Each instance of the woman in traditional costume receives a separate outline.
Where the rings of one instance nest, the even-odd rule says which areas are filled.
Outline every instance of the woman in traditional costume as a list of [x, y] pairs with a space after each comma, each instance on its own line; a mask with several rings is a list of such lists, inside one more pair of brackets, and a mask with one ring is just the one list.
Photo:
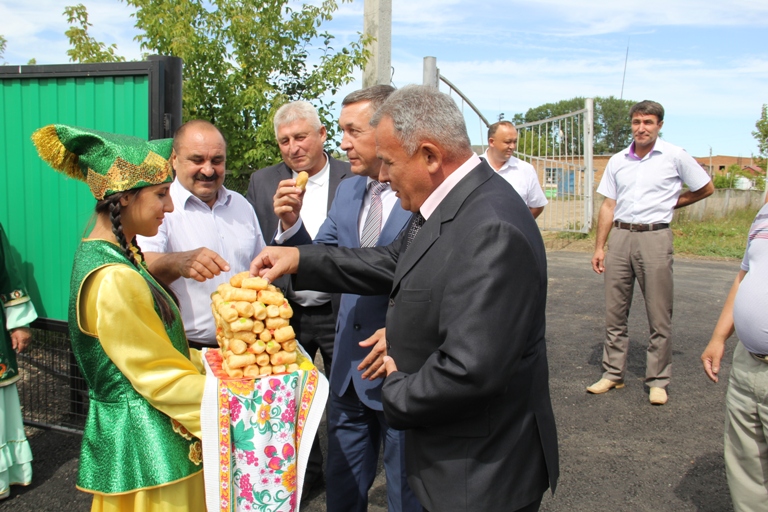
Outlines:
[[83, 437], [77, 488], [95, 495], [91, 511], [205, 512], [201, 449], [200, 407], [205, 379], [200, 351], [189, 349], [177, 305], [171, 293], [149, 273], [134, 239], [136, 235], [155, 236], [165, 214], [174, 210], [168, 190], [174, 176], [169, 161], [171, 150], [171, 139], [146, 142], [140, 139], [61, 125], [51, 125], [36, 131], [32, 138], [42, 158], [55, 169], [87, 183], [97, 201], [94, 228], [77, 248], [71, 281], [69, 323], [73, 351], [89, 389], [90, 407]]
[[16, 358], [16, 352], [22, 352], [32, 338], [29, 324], [37, 318], [35, 309], [26, 290], [4, 231], [0, 224], [0, 301], [3, 307], [0, 318], [3, 322], [0, 338], [0, 500], [10, 497], [10, 485], [30, 485], [32, 478], [32, 454], [25, 435], [16, 382], [20, 379]]

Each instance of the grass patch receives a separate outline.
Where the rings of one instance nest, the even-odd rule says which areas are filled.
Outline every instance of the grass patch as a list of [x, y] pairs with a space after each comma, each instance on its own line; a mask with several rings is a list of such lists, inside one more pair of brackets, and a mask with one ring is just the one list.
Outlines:
[[[671, 225], [674, 235], [674, 249], [676, 255], [716, 258], [734, 258], [741, 259], [744, 253], [748, 231], [758, 210], [749, 209], [733, 212], [727, 218], [707, 219], [700, 221], [684, 219], [674, 221]], [[557, 239], [570, 241], [589, 240], [594, 242], [596, 234], [596, 224], [588, 233], [565, 232], [557, 232], [551, 236]]]
[[733, 212], [725, 218], [698, 221], [685, 219], [672, 223], [671, 227], [675, 236], [674, 243], [676, 254], [723, 258], [743, 258], [748, 232], [757, 211], [750, 209]]

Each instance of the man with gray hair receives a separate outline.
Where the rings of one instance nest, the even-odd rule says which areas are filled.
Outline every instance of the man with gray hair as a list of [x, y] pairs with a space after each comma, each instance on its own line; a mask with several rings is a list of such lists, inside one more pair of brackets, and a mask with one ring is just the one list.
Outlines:
[[[350, 165], [333, 158], [322, 149], [328, 135], [313, 105], [305, 101], [296, 101], [282, 106], [275, 114], [274, 127], [283, 162], [257, 171], [251, 175], [246, 198], [254, 208], [267, 244], [271, 242], [281, 226], [284, 231], [289, 225], [279, 226], [280, 220], [274, 209], [275, 193], [286, 180], [294, 181], [300, 171], [308, 172], [309, 177], [302, 200], [304, 226], [311, 237], [315, 236], [326, 218], [340, 181], [350, 176]], [[294, 312], [292, 323], [298, 340], [313, 360], [319, 349], [327, 375], [330, 371], [333, 357], [336, 318], [330, 294], [311, 291], [296, 292], [290, 289], [285, 292]], [[307, 466], [304, 496], [308, 496], [311, 489], [322, 481], [322, 454], [316, 438]]]
[[549, 391], [545, 340], [546, 256], [540, 232], [526, 205], [503, 178], [472, 152], [462, 114], [451, 97], [427, 86], [408, 86], [393, 93], [373, 118], [378, 156], [382, 163], [379, 178], [394, 189], [403, 207], [415, 214], [403, 234], [390, 245], [355, 249], [315, 245], [292, 248], [268, 247], [252, 261], [251, 272], [272, 280], [291, 273], [296, 287], [365, 295], [389, 294], [386, 334], [389, 355], [384, 358], [386, 373], [382, 394], [385, 416], [390, 426], [406, 431], [405, 459], [409, 484], [426, 510], [437, 512], [492, 510], [537, 511], [546, 488], [555, 488], [558, 472], [557, 438]]

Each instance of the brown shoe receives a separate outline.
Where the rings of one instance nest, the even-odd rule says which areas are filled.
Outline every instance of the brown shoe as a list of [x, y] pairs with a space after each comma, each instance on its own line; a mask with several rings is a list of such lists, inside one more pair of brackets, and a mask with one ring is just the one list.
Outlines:
[[668, 397], [665, 389], [660, 387], [650, 387], [649, 399], [651, 404], [656, 405], [664, 405], [667, 401]]
[[603, 378], [597, 382], [590, 386], [586, 388], [587, 392], [594, 394], [602, 394], [608, 391], [613, 388], [620, 389], [626, 385], [623, 382], [615, 381], [609, 379]]

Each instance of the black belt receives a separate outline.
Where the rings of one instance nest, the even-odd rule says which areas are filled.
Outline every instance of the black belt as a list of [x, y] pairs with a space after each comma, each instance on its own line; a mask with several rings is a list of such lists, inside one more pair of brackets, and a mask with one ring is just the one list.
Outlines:
[[669, 223], [644, 224], [632, 223], [626, 223], [618, 221], [614, 221], [613, 225], [618, 228], [636, 232], [653, 231], [665, 229], [669, 228]]
[[756, 359], [764, 363], [768, 364], [768, 355], [760, 354], [756, 354], [750, 353], [751, 356]]

